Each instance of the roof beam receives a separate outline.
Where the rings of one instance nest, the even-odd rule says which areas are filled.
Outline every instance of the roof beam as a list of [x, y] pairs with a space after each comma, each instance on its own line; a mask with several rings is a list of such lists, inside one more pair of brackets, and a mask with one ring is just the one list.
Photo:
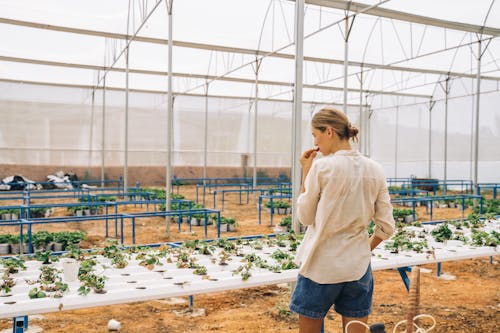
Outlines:
[[[14, 57], [0, 56], [0, 61], [4, 61], [25, 63], [41, 65], [74, 68], [90, 70], [105, 70], [106, 68], [102, 66], [91, 65], [70, 63], [42, 60]], [[203, 79], [234, 82], [253, 84], [255, 84], [255, 80], [235, 77], [219, 77], [211, 75], [207, 75], [183, 73], [173, 73], [173, 77], [180, 77], [198, 79]], [[424, 98], [428, 99], [432, 96], [429, 95], [408, 93], [400, 92], [382, 91], [366, 89], [362, 91], [367, 94], [376, 95], [387, 95], [407, 97]], [[333, 91], [343, 91], [343, 88], [323, 85], [303, 84], [303, 88]], [[129, 68], [129, 73], [151, 75], [157, 75], [166, 76], [169, 74], [165, 71], [157, 71], [137, 69], [133, 69]], [[280, 81], [258, 80], [259, 84], [266, 85], [293, 87], [293, 83]], [[125, 68], [114, 67], [109, 69], [109, 71], [118, 72], [126, 72]], [[348, 88], [348, 91], [359, 93], [359, 89]]]
[[[0, 17], [0, 23], [48, 30], [110, 38], [128, 40], [132, 38], [132, 35], [121, 34], [108, 32], [51, 25], [39, 23], [9, 19]], [[173, 41], [173, 46], [197, 49], [242, 54], [258, 55], [293, 60], [294, 54], [276, 53], [272, 53], [268, 51], [230, 47], [217, 45], [179, 41]], [[408, 72], [427, 74], [451, 76], [454, 77], [470, 78], [477, 79], [477, 74], [470, 74], [430, 69], [426, 69], [368, 63], [349, 61], [350, 66]], [[344, 61], [342, 60], [312, 57], [304, 56], [305, 61], [340, 65], [344, 66]], [[168, 40], [164, 39], [149, 37], [136, 36], [134, 40], [140, 42], [167, 45]], [[489, 80], [500, 81], [500, 77], [485, 76], [481, 76], [481, 79]]]
[[431, 26], [461, 31], [481, 34], [493, 36], [495, 37], [500, 36], [500, 29], [492, 27], [483, 26], [457, 22], [433, 18], [379, 7], [367, 9], [370, 5], [350, 1], [338, 0], [304, 0], [308, 4], [344, 10], [349, 10], [353, 12], [359, 12], [365, 10], [363, 14], [371, 15], [381, 17]]
[[[23, 80], [0, 78], [0, 82], [18, 84], [25, 84], [46, 86], [66, 88], [87, 89], [91, 90], [93, 89], [100, 90], [104, 87], [96, 87], [91, 85], [71, 84], [47, 82]], [[173, 92], [174, 96], [181, 96], [204, 97], [231, 99], [255, 101], [255, 97], [235, 96], [216, 95], [210, 94], [207, 95], [203, 94], [187, 93]], [[129, 92], [140, 93], [163, 94], [168, 92], [160, 90], [136, 89], [129, 89]], [[342, 103], [309, 101], [302, 101], [306, 104], [321, 105], [333, 105], [342, 106]], [[283, 102], [292, 102], [292, 99], [260, 98], [257, 99], [260, 101]], [[107, 86], [105, 90], [125, 92], [126, 88], [114, 87], [109, 87]], [[348, 104], [348, 106], [359, 108], [359, 104]], [[367, 107], [370, 105], [366, 104], [363, 106]]]

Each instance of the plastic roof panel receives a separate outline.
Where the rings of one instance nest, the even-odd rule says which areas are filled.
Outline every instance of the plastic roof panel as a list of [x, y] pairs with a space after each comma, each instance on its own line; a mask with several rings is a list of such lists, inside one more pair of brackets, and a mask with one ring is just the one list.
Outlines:
[[[174, 86], [182, 92], [203, 91], [203, 78], [186, 78], [189, 74], [219, 76], [246, 79], [247, 83], [218, 82], [211, 84], [214, 91], [231, 96], [243, 94], [250, 98], [254, 95], [255, 55], [256, 50], [267, 52], [277, 51], [287, 55], [288, 59], [269, 56], [263, 59], [259, 72], [259, 81], [284, 82], [284, 86], [268, 85], [261, 90], [262, 98], [276, 95], [289, 96], [290, 86], [293, 82], [293, 48], [294, 1], [263, 0], [251, 1], [212, 0], [205, 1], [174, 1], [173, 14], [174, 40], [179, 42], [202, 43], [205, 50], [188, 47], [174, 47], [173, 71], [183, 76], [174, 78]], [[438, 83], [449, 72], [475, 75], [477, 68], [475, 54], [477, 50], [477, 34], [364, 14], [359, 14], [354, 20], [349, 38], [349, 62], [364, 63], [362, 68], [357, 64], [349, 66], [348, 88], [356, 90], [360, 87], [359, 76], [362, 69], [364, 77], [363, 89], [428, 95], [434, 92]], [[66, 62], [74, 65], [110, 66], [126, 45], [125, 40], [32, 28], [0, 23], [0, 56]], [[15, 2], [0, 0], [2, 11], [0, 18], [4, 18], [107, 33], [126, 34], [128, 2], [116, 0], [102, 2], [95, 0], [80, 2], [20, 0]], [[345, 10], [307, 4], [305, 14], [305, 34], [310, 36], [304, 40], [304, 56], [322, 59], [304, 62], [304, 84], [343, 87], [344, 27]], [[415, 2], [393, 0], [382, 3], [381, 8], [443, 20], [482, 26], [485, 21], [488, 27], [496, 28], [500, 26], [500, 3], [488, 1], [419, 1], [417, 6]], [[167, 46], [133, 41], [130, 47], [130, 69], [156, 71], [161, 75], [133, 74], [132, 86], [146, 89], [165, 90], [167, 63]], [[13, 78], [21, 80], [47, 79], [59, 83], [92, 85], [103, 71], [52, 67], [49, 75], [43, 65], [39, 65], [0, 61], [0, 78]], [[168, 20], [166, 7], [164, 1], [158, 5], [140, 31], [138, 36], [156, 38], [160, 44], [166, 41]], [[482, 60], [482, 74], [500, 78], [500, 45], [496, 38], [485, 42], [488, 46]], [[132, 35], [158, 1], [131, 1], [132, 9], [128, 29]], [[391, 65], [423, 71], [438, 70], [440, 74], [418, 73], [380, 69], [371, 69], [371, 65]], [[338, 92], [307, 88], [309, 97], [318, 96], [322, 102], [325, 95], [337, 98]], [[108, 83], [125, 88], [124, 74], [110, 73]], [[337, 0], [319, 0], [310, 2], [345, 6], [348, 2]], [[115, 67], [124, 70], [125, 62], [123, 56], [115, 62]], [[357, 1], [356, 5], [377, 5], [379, 1]], [[355, 100], [356, 92], [352, 91], [349, 100]], [[238, 53], [240, 48], [247, 49], [244, 54]], [[233, 86], [237, 93], [230, 91]], [[226, 51], [213, 51], [222, 48]]]

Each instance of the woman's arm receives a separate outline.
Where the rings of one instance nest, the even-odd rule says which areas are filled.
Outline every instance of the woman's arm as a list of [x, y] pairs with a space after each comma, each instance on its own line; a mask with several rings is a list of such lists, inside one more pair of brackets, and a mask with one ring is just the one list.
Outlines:
[[303, 171], [304, 178], [303, 187], [303, 192], [299, 196], [297, 200], [297, 213], [298, 219], [302, 224], [307, 225], [311, 225], [315, 222], [317, 208], [320, 197], [321, 189], [320, 178], [319, 171], [316, 163], [307, 171]]
[[301, 193], [305, 193], [305, 181], [310, 169], [312, 165], [312, 163], [317, 154], [318, 149], [317, 148], [313, 148], [308, 150], [303, 153], [300, 159], [300, 161], [302, 169], [302, 180]]
[[384, 240], [388, 239], [394, 233], [395, 227], [395, 223], [392, 212], [393, 212], [393, 208], [390, 202], [389, 192], [384, 182], [383, 188], [379, 192], [375, 204], [375, 211], [374, 220], [375, 226], [373, 235], [370, 239], [370, 246], [372, 250], [377, 246]]
[[370, 248], [372, 252], [383, 240], [380, 238], [374, 235], [373, 234], [370, 238]]

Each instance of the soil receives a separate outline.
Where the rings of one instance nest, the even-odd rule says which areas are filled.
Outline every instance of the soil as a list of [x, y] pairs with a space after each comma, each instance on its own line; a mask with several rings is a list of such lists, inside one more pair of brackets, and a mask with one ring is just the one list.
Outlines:
[[[30, 319], [30, 326], [40, 326], [44, 332], [108, 332], [107, 323], [112, 318], [121, 323], [121, 332], [298, 332], [297, 316], [289, 312], [287, 307], [290, 296], [290, 290], [288, 284], [278, 285], [194, 296], [191, 310], [187, 297], [175, 299], [159, 300], [44, 314], [42, 319]], [[437, 325], [433, 332], [479, 332], [497, 332], [500, 325], [500, 270], [497, 256], [491, 259], [485, 258], [443, 263], [441, 279], [436, 276], [437, 265], [421, 266], [429, 270], [421, 273], [420, 294], [420, 313], [430, 314], [436, 319]], [[387, 332], [391, 332], [396, 323], [405, 319], [408, 306], [408, 294], [397, 270], [374, 271], [375, 283], [374, 303], [370, 323], [385, 322]], [[236, 218], [238, 222], [237, 231], [225, 234], [229, 237], [272, 233], [282, 216], [274, 215], [274, 226], [269, 226], [269, 214], [263, 209], [262, 222], [259, 226], [256, 205], [251, 196], [248, 205], [245, 197], [241, 206], [237, 195], [228, 195], [222, 215]], [[180, 232], [176, 224], [171, 225], [170, 236], [167, 237], [165, 218], [145, 218], [136, 220], [136, 242], [149, 243], [203, 238], [203, 227], [189, 227], [182, 223]], [[47, 230], [86, 230], [88, 237], [82, 247], [102, 244], [105, 239], [105, 221], [51, 225]], [[342, 332], [340, 316], [331, 310], [325, 321], [325, 332]], [[457, 208], [434, 208], [433, 219], [458, 218], [462, 215]], [[179, 191], [189, 199], [195, 199], [195, 188], [185, 186]], [[125, 243], [131, 244], [131, 221], [125, 221]], [[419, 220], [429, 220], [424, 207], [417, 207]], [[12, 329], [12, 320], [0, 320], [0, 329]], [[137, 206], [125, 208], [120, 207], [120, 211], [129, 212], [144, 210], [146, 208]], [[208, 238], [217, 237], [214, 226], [208, 226]], [[64, 209], [56, 208], [53, 213], [57, 216], [68, 215]], [[206, 197], [208, 207], [213, 207], [212, 195]], [[114, 221], [110, 225], [110, 236], [115, 236]], [[0, 232], [14, 232], [11, 228]], [[456, 277], [452, 281], [443, 277]], [[217, 208], [221, 207], [219, 198]]]

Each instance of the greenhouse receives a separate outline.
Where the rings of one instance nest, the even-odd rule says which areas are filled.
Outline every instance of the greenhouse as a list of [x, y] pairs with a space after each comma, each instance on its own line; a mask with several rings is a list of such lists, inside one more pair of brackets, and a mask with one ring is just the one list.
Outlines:
[[[500, 200], [496, 194], [500, 185], [500, 2], [493, 0], [468, 1], [336, 0], [218, 0], [200, 1], [150, 0], [65, 2], [58, 0], [0, 0], [0, 239], [1, 296], [0, 329], [25, 333], [33, 324], [45, 332], [76, 331], [99, 332], [112, 320], [121, 322], [122, 331], [211, 332], [278, 332], [299, 331], [299, 320], [287, 307], [299, 268], [294, 262], [297, 247], [314, 227], [301, 224], [297, 207], [303, 181], [301, 155], [317, 145], [310, 126], [314, 115], [326, 107], [342, 110], [359, 133], [351, 148], [379, 163], [384, 171], [396, 225], [395, 233], [371, 253], [375, 280], [374, 307], [369, 323], [384, 322], [389, 333], [405, 316], [411, 284], [406, 272], [411, 266], [438, 272], [422, 273], [420, 313], [434, 316], [435, 330], [429, 324], [424, 332], [494, 331], [499, 301], [490, 296], [497, 293]], [[323, 332], [342, 332], [342, 319], [332, 308], [322, 324]], [[63, 271], [66, 258], [78, 262], [78, 277], [70, 282]], [[476, 283], [484, 285], [468, 306], [463, 305]], [[405, 283], [386, 283], [397, 274], [390, 270], [398, 270]], [[449, 270], [450, 282], [442, 279], [441, 262]], [[133, 304], [141, 314], [135, 320], [128, 315]], [[89, 310], [86, 327], [76, 318]], [[224, 314], [237, 309], [243, 315], [230, 318]], [[171, 304], [162, 300], [176, 298], [187, 303]], [[46, 312], [45, 319], [27, 319]], [[446, 304], [445, 294], [457, 298]], [[207, 311], [197, 318], [194, 309]], [[145, 314], [150, 307], [157, 317]], [[50, 283], [44, 277], [56, 274]]]

